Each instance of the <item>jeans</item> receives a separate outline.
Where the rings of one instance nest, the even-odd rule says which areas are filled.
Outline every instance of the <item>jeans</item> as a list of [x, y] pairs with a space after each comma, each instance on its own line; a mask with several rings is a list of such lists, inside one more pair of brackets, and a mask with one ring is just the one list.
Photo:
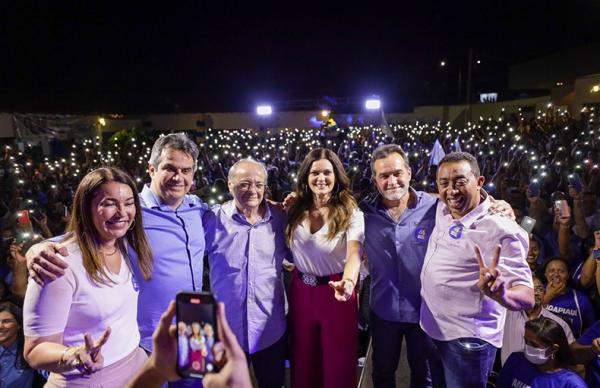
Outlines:
[[374, 388], [396, 388], [396, 382], [395, 373], [399, 362], [403, 339], [406, 340], [407, 349], [406, 353], [411, 371], [410, 388], [431, 387], [431, 382], [427, 359], [426, 336], [420, 327], [418, 323], [408, 323], [387, 321], [380, 318], [371, 310], [370, 315], [370, 322], [372, 334], [373, 360], [373, 367], [372, 376]]
[[476, 338], [460, 338], [449, 341], [440, 341], [427, 337], [430, 364], [433, 387], [438, 388], [446, 387], [453, 388], [485, 388], [491, 371], [497, 350], [494, 346], [483, 340]]

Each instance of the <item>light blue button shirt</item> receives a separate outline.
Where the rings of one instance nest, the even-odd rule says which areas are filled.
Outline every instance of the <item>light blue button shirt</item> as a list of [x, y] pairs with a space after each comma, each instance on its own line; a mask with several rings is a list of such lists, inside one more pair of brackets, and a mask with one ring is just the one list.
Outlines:
[[34, 373], [33, 369], [19, 369], [15, 367], [15, 362], [17, 355], [17, 344], [15, 340], [12, 346], [5, 348], [0, 345], [0, 388], [9, 387], [21, 387], [26, 388], [31, 387], [33, 383]]
[[284, 258], [292, 258], [286, 246], [285, 235], [286, 217], [283, 212], [265, 203], [266, 209], [263, 219], [253, 225], [248, 222], [244, 216], [238, 212], [233, 201], [229, 201], [221, 206], [217, 205], [205, 213], [204, 222], [206, 237], [206, 251], [209, 257], [211, 286], [216, 298], [225, 303], [228, 322], [245, 352], [253, 353], [271, 345], [281, 338], [285, 331], [285, 301], [282, 277], [282, 262]]
[[361, 203], [361, 207], [365, 218], [365, 251], [368, 258], [371, 277], [370, 307], [377, 316], [384, 320], [398, 322], [418, 323], [421, 300], [420, 292], [421, 286], [420, 275], [429, 239], [434, 227], [437, 198], [420, 191], [416, 191], [410, 188], [410, 193], [417, 200], [407, 207], [397, 222], [390, 217], [379, 196], [372, 200]]
[[179, 291], [201, 291], [202, 285], [204, 246], [204, 232], [201, 218], [209, 207], [196, 196], [187, 194], [176, 211], [162, 202], [146, 185], [140, 194], [144, 229], [152, 250], [154, 263], [151, 280], [145, 281], [140, 270], [135, 252], [130, 250], [135, 279], [139, 288], [138, 309], [138, 321], [141, 337], [141, 346], [147, 350], [152, 350], [152, 335], [161, 315]]

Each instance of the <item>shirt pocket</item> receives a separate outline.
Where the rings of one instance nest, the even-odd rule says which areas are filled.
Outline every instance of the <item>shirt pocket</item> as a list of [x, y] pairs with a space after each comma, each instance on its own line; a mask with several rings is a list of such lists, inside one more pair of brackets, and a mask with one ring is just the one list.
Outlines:
[[467, 317], [473, 317], [481, 313], [482, 303], [482, 295], [478, 288], [474, 285], [470, 287], [461, 287], [445, 285], [442, 285], [442, 302], [445, 310], [452, 315]]

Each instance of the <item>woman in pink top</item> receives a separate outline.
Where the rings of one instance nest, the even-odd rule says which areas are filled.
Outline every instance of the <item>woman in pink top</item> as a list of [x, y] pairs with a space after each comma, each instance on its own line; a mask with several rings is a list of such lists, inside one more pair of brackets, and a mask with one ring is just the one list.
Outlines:
[[135, 184], [127, 174], [114, 167], [96, 169], [84, 176], [75, 193], [71, 218], [63, 243], [66, 250], [60, 251], [69, 265], [63, 276], [43, 286], [30, 280], [24, 304], [25, 356], [32, 368], [51, 371], [47, 387], [71, 387], [90, 386], [123, 387], [136, 370], [142, 367], [147, 357], [145, 353], [139, 346], [139, 331], [137, 325], [137, 297], [139, 288], [130, 269], [128, 249], [135, 249], [144, 277], [150, 278], [152, 262], [151, 252], [142, 226], [140, 206]]
[[295, 202], [289, 211], [289, 220], [286, 234], [296, 268], [292, 282], [290, 298], [291, 338], [291, 380], [293, 388], [310, 387], [356, 387], [357, 337], [357, 302], [354, 290], [358, 278], [364, 233], [364, 219], [349, 188], [349, 180], [337, 155], [327, 149], [315, 149], [308, 154], [299, 168]]

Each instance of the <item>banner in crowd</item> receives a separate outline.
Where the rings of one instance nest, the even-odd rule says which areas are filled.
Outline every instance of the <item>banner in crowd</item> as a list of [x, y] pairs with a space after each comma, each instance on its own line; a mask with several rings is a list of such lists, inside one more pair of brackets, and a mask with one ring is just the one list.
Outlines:
[[16, 136], [17, 138], [24, 139], [38, 140], [42, 138], [51, 139], [65, 140], [74, 135], [78, 137], [86, 137], [95, 135], [96, 126], [94, 116], [63, 115], [51, 114], [13, 114], [12, 118]]

